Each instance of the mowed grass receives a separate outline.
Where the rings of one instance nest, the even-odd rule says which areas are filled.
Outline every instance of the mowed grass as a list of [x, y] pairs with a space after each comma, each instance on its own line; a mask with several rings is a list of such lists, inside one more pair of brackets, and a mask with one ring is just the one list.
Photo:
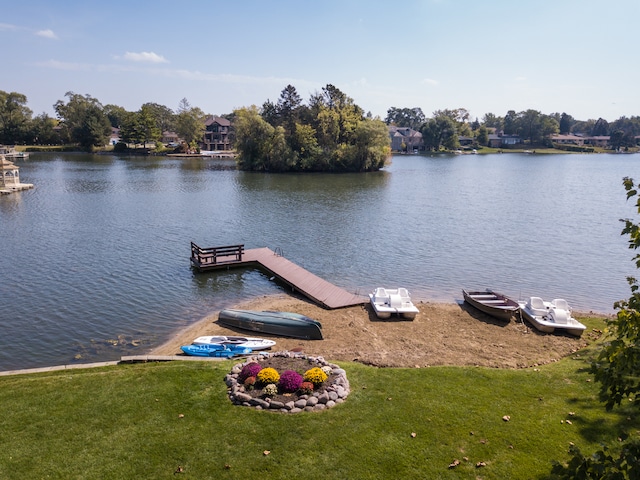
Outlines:
[[[621, 432], [635, 432], [640, 426], [636, 413], [627, 406], [608, 413], [598, 398], [598, 388], [587, 371], [590, 353], [587, 349], [551, 365], [519, 370], [503, 370], [473, 367], [435, 367], [419, 369], [391, 369], [339, 362], [346, 369], [352, 392], [345, 403], [323, 412], [288, 414], [265, 412], [230, 404], [223, 379], [235, 361], [151, 363], [0, 377], [0, 478], [107, 479], [155, 479], [166, 478], [219, 479], [270, 478], [371, 479], [406, 478], [458, 478], [515, 479], [544, 478], [550, 471], [552, 460], [564, 461], [571, 441], [587, 453], [599, 449], [602, 442], [614, 445]], [[456, 459], [461, 463], [453, 469], [448, 466]]]

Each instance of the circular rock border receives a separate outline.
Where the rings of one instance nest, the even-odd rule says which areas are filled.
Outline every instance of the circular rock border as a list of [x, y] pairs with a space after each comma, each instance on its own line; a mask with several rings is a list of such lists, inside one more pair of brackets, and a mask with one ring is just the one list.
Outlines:
[[[310, 356], [295, 352], [283, 351], [272, 353], [265, 353], [248, 357], [246, 361], [237, 364], [233, 366], [230, 373], [225, 376], [225, 382], [228, 388], [228, 395], [232, 403], [243, 406], [252, 407], [259, 410], [279, 411], [285, 413], [298, 413], [304, 411], [321, 411], [344, 402], [350, 392], [350, 387], [345, 370], [334, 364], [327, 362], [322, 356]], [[296, 400], [285, 402], [273, 400], [268, 397], [264, 398], [254, 397], [247, 392], [243, 384], [238, 381], [238, 376], [245, 364], [253, 362], [259, 362], [266, 357], [282, 357], [309, 361], [312, 367], [320, 367], [329, 366], [332, 370], [331, 375], [334, 380], [321, 391], [315, 391], [311, 394], [298, 396]]]

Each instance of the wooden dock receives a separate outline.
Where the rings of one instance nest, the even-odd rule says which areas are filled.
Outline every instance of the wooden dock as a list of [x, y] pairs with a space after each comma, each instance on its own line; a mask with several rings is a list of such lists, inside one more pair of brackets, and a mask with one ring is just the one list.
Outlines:
[[334, 309], [368, 303], [368, 297], [351, 293], [317, 276], [266, 247], [244, 250], [244, 245], [230, 246], [203, 249], [192, 243], [191, 265], [198, 271], [205, 271], [243, 267], [256, 267], [277, 278], [282, 282], [325, 308]]

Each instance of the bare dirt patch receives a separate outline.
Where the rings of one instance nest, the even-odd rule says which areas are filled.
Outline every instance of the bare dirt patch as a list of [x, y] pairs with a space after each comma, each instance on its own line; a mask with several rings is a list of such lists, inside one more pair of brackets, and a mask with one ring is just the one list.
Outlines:
[[[553, 362], [586, 346], [591, 334], [586, 332], [582, 339], [560, 334], [542, 334], [520, 320], [513, 318], [507, 323], [499, 322], [465, 304], [455, 304], [421, 302], [416, 305], [420, 312], [413, 321], [397, 319], [379, 320], [368, 304], [336, 310], [326, 310], [307, 301], [283, 294], [258, 298], [234, 307], [243, 309], [291, 311], [306, 315], [322, 322], [324, 339], [312, 341], [262, 335], [252, 335], [273, 338], [277, 342], [272, 351], [291, 350], [302, 351], [309, 355], [320, 355], [330, 361], [355, 361], [382, 367], [420, 367], [441, 365], [481, 366], [501, 368], [521, 368]], [[191, 343], [197, 337], [203, 335], [243, 335], [252, 336], [251, 332], [232, 330], [217, 324], [217, 311], [196, 324], [178, 333], [173, 339], [151, 352], [158, 355], [181, 354], [179, 346]]]

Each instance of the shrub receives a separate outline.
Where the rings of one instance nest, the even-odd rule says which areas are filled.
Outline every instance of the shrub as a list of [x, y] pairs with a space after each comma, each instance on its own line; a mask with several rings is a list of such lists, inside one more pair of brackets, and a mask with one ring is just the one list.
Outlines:
[[255, 377], [262, 368], [260, 364], [256, 362], [251, 362], [245, 365], [244, 365], [238, 377], [238, 381], [242, 383], [249, 377]]
[[281, 374], [279, 381], [279, 385], [280, 389], [284, 392], [294, 392], [298, 390], [303, 382], [303, 378], [300, 374], [295, 371], [291, 370], [286, 370]]
[[314, 367], [304, 372], [304, 380], [313, 383], [314, 385], [318, 385], [324, 382], [328, 377], [326, 373], [322, 369], [318, 367]]
[[300, 390], [302, 394], [310, 394], [313, 392], [314, 388], [314, 384], [311, 382], [304, 381], [300, 386]]
[[276, 385], [272, 383], [271, 383], [267, 385], [266, 385], [263, 390], [263, 394], [267, 396], [273, 396], [277, 394], [278, 393], [278, 389]]
[[257, 380], [263, 384], [277, 384], [280, 378], [280, 376], [274, 368], [268, 367], [259, 371], [257, 375]]

